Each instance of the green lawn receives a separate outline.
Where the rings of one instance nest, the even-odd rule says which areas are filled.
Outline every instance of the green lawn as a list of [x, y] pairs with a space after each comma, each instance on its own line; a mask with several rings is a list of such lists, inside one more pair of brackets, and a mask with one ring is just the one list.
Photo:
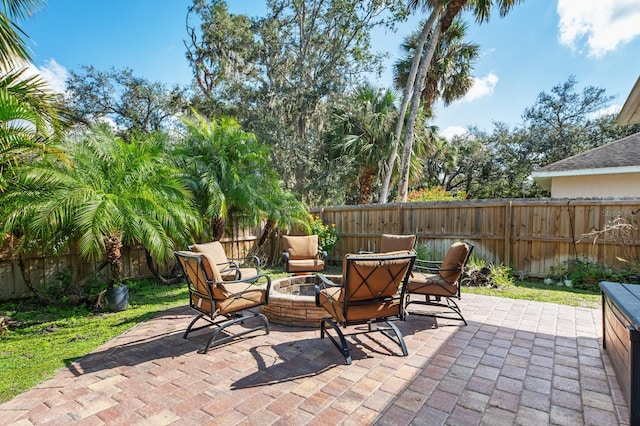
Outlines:
[[479, 294], [509, 298], [562, 304], [576, 307], [597, 308], [601, 307], [601, 297], [600, 293], [589, 292], [584, 290], [562, 287], [545, 285], [539, 282], [516, 281], [514, 285], [498, 289], [494, 289], [482, 287], [462, 287], [462, 294]]
[[[68, 308], [42, 307], [33, 301], [9, 302], [0, 303], [0, 316], [7, 316], [19, 323], [19, 327], [12, 327], [11, 331], [0, 333], [0, 402], [6, 401], [54, 375], [56, 371], [89, 353], [107, 341], [136, 325], [169, 308], [184, 305], [189, 298], [184, 284], [167, 287], [146, 280], [130, 283], [130, 306], [126, 311], [114, 313], [94, 312], [83, 307]], [[462, 295], [471, 293], [555, 303], [592, 308], [600, 307], [600, 295], [561, 287], [549, 287], [542, 284], [529, 282], [517, 282], [515, 286], [498, 289], [463, 287]], [[267, 270], [268, 274], [274, 278], [285, 276], [280, 270]], [[336, 266], [327, 273], [340, 273], [340, 269]]]

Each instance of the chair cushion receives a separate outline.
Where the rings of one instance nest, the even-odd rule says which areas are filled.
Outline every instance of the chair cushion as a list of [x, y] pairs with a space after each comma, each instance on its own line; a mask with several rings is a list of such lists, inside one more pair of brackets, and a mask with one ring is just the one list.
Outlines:
[[200, 255], [204, 271], [208, 280], [214, 282], [219, 282], [224, 281], [222, 277], [216, 263], [214, 259], [211, 258], [208, 254], [202, 253], [197, 253]]
[[318, 254], [318, 235], [303, 236], [282, 236], [282, 247], [284, 251], [288, 251], [290, 260], [317, 258]]
[[[462, 273], [462, 267], [464, 264], [470, 248], [464, 243], [458, 242], [452, 245], [444, 259], [440, 268], [442, 278], [450, 284], [455, 284]], [[451, 269], [448, 272], [447, 269]]]
[[414, 271], [407, 284], [407, 292], [415, 294], [420, 294], [449, 297], [458, 295], [458, 285], [450, 284], [438, 274], [431, 274]]
[[361, 306], [355, 305], [348, 306], [346, 321], [358, 321], [372, 319], [386, 318], [400, 315], [400, 298], [394, 298], [396, 299], [386, 300], [377, 304], [365, 305]]
[[226, 314], [254, 307], [264, 304], [266, 299], [266, 290], [249, 283], [226, 283], [222, 282], [217, 284], [213, 289], [213, 297], [220, 314]]
[[296, 259], [290, 259], [288, 263], [288, 268], [289, 272], [306, 272], [323, 271], [325, 267], [325, 264], [323, 260], [315, 259], [306, 259], [302, 260]]
[[193, 251], [197, 253], [202, 253], [207, 254], [217, 265], [225, 264], [229, 263], [227, 256], [222, 245], [219, 241], [209, 242], [210, 243], [194, 244], [193, 247]]
[[416, 235], [401, 235], [383, 234], [381, 239], [380, 248], [380, 252], [384, 253], [407, 250], [410, 251], [414, 249], [416, 239]]
[[255, 276], [259, 274], [258, 270], [255, 268], [239, 268], [240, 275], [240, 279], [244, 279], [249, 278]]
[[345, 321], [357, 321], [389, 317], [398, 316], [400, 311], [400, 299], [397, 298], [360, 306], [351, 304], [348, 308], [346, 318], [343, 312], [343, 293], [341, 287], [320, 289], [319, 296], [320, 305], [339, 323], [344, 323]]

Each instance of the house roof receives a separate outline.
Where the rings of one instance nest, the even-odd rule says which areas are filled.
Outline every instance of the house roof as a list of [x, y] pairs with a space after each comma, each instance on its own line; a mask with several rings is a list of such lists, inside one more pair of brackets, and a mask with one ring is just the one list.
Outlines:
[[532, 177], [545, 189], [551, 189], [551, 178], [563, 176], [576, 176], [627, 173], [640, 173], [640, 132], [618, 140], [550, 164], [531, 173]]
[[640, 123], [640, 77], [639, 77], [631, 91], [616, 120], [620, 124], [629, 124]]

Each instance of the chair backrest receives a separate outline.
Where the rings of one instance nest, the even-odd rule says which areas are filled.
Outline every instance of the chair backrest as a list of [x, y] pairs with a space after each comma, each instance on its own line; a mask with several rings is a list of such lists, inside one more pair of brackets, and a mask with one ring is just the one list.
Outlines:
[[190, 306], [198, 311], [209, 314], [214, 313], [216, 309], [214, 292], [216, 287], [215, 283], [221, 282], [222, 278], [215, 262], [206, 254], [187, 251], [176, 251], [174, 254], [183, 272], [190, 294]]
[[222, 277], [214, 259], [205, 253], [201, 253], [186, 251], [179, 251], [175, 253], [176, 258], [181, 266], [185, 277], [199, 292], [207, 293], [206, 289], [210, 283], [214, 283], [223, 281]]
[[405, 235], [383, 234], [381, 239], [380, 246], [380, 252], [385, 253], [399, 251], [409, 251], [414, 250], [415, 245], [416, 241], [416, 235]]
[[[383, 303], [388, 299], [398, 295], [400, 288], [404, 289], [415, 259], [415, 254], [409, 251], [400, 251], [384, 254], [365, 254], [359, 255], [347, 254], [344, 259], [343, 266], [343, 291], [341, 297], [344, 304], [345, 314], [351, 304], [361, 307], [368, 301], [373, 305]], [[372, 310], [372, 318], [375, 318], [375, 310]]]
[[303, 236], [282, 236], [282, 250], [289, 252], [289, 258], [295, 260], [316, 258], [318, 255], [319, 246], [318, 245], [318, 235]]
[[443, 280], [450, 284], [456, 284], [463, 272], [471, 252], [472, 248], [470, 244], [462, 242], [455, 242], [449, 249], [440, 267], [439, 274]]
[[206, 254], [214, 263], [220, 265], [229, 263], [229, 261], [222, 245], [219, 241], [209, 242], [210, 243], [195, 244], [191, 247], [193, 252]]

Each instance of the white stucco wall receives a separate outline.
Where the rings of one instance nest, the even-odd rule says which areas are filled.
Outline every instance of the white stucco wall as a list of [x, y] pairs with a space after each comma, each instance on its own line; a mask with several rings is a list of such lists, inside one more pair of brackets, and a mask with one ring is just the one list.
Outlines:
[[557, 176], [552, 178], [551, 183], [551, 198], [558, 198], [599, 197], [640, 197], [640, 173], [627, 173], [625, 174], [593, 175], [589, 176]]

